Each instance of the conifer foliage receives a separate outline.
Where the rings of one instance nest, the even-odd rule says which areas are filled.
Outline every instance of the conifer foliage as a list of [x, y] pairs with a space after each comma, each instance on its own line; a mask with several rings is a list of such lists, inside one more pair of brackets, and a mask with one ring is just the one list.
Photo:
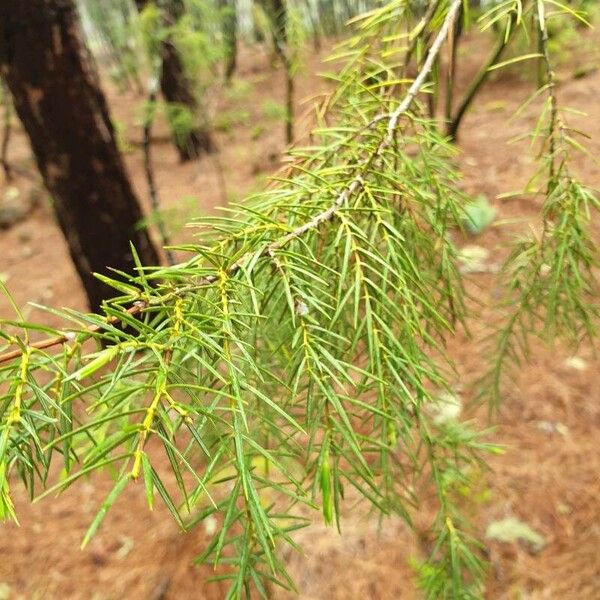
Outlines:
[[[282, 545], [295, 547], [294, 532], [318, 517], [343, 531], [345, 500], [359, 498], [383, 516], [398, 515], [410, 525], [421, 501], [418, 490], [437, 499], [438, 513], [430, 531], [431, 557], [419, 570], [421, 585], [429, 598], [482, 598], [483, 564], [455, 495], [471, 468], [496, 449], [464, 423], [435, 423], [426, 408], [449, 384], [444, 342], [464, 322], [465, 308], [451, 232], [464, 224], [466, 199], [457, 185], [453, 146], [427, 114], [426, 95], [437, 85], [434, 74], [443, 47], [461, 15], [462, 0], [436, 1], [408, 33], [398, 33], [398, 22], [411, 15], [412, 2], [392, 0], [354, 20], [355, 34], [335, 54], [345, 61], [336, 90], [317, 113], [319, 122], [307, 147], [296, 148], [289, 168], [270, 188], [216, 217], [197, 220], [198, 242], [183, 248], [190, 258], [171, 267], [138, 267], [138, 275], [100, 279], [115, 288], [115, 297], [103, 305], [102, 314], [60, 313], [70, 324], [59, 332], [23, 321], [19, 313], [0, 330], [5, 346], [0, 363], [0, 517], [17, 519], [10, 494], [19, 477], [33, 498], [63, 490], [94, 471], [109, 470], [116, 480], [83, 541], [87, 543], [128, 484], [143, 482], [149, 507], [162, 500], [181, 527], [188, 530], [211, 517], [218, 527], [198, 560], [219, 566], [218, 577], [230, 580], [230, 598], [267, 596], [273, 584], [294, 588], [280, 557]], [[544, 308], [546, 330], [573, 320], [591, 333], [594, 254], [585, 233], [586, 209], [597, 204], [590, 191], [576, 183], [567, 166], [573, 138], [560, 115], [547, 43], [545, 8], [558, 2], [505, 0], [483, 16], [509, 28], [529, 22], [540, 28], [547, 82], [537, 94], [548, 93], [548, 104], [534, 138], [542, 143], [546, 197], [544, 240], [519, 248], [506, 266], [522, 302], [499, 337], [498, 357], [513, 356], [514, 328], [522, 326], [516, 343], [530, 332], [527, 301]], [[175, 476], [172, 486], [161, 473], [166, 462]], [[491, 376], [498, 383], [504, 359]]]

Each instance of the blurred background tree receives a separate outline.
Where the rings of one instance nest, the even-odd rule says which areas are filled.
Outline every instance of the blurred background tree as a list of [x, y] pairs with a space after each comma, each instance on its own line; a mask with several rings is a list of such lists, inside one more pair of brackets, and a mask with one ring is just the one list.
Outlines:
[[132, 242], [144, 264], [155, 264], [158, 260], [158, 254], [146, 231], [137, 227], [142, 215], [139, 203], [133, 191], [118, 150], [113, 126], [95, 68], [82, 39], [77, 12], [74, 3], [67, 0], [52, 2], [38, 0], [15, 5], [11, 2], [0, 2], [0, 71], [11, 93], [16, 111], [29, 137], [39, 170], [53, 199], [53, 206], [88, 297], [90, 308], [96, 311], [111, 294], [110, 288], [95, 277], [93, 273], [107, 273], [109, 268], [132, 274], [136, 265], [131, 248]]

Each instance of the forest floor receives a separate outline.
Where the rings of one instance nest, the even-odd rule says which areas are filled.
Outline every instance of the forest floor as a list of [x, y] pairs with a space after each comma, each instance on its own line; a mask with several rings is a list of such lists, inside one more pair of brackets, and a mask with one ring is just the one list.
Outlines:
[[[485, 548], [490, 565], [486, 597], [493, 599], [561, 599], [596, 600], [600, 595], [600, 453], [595, 435], [600, 431], [600, 360], [585, 346], [574, 356], [559, 347], [550, 349], [534, 344], [531, 361], [512, 377], [496, 419], [493, 439], [507, 448], [504, 454], [489, 459], [489, 468], [470, 495], [471, 517]], [[225, 597], [218, 585], [204, 583], [209, 571], [191, 564], [203, 548], [206, 536], [202, 527], [184, 536], [161, 508], [147, 511], [143, 487], [129, 486], [86, 551], [79, 550], [81, 539], [110, 486], [108, 478], [94, 477], [59, 496], [30, 506], [24, 494], [17, 494], [16, 503], [21, 525], [0, 524], [0, 599], [217, 599]], [[536, 106], [510, 120], [520, 102], [532, 91], [533, 82], [513, 69], [485, 87], [476, 108], [467, 116], [460, 138], [458, 160], [464, 175], [463, 188], [472, 195], [485, 194], [497, 211], [496, 222], [479, 237], [457, 239], [458, 246], [479, 246], [484, 266], [465, 276], [476, 314], [469, 320], [470, 337], [460, 332], [449, 345], [458, 369], [456, 391], [466, 403], [477, 391], [475, 383], [487, 365], [481, 342], [500, 314], [494, 304], [500, 292], [496, 272], [515, 234], [539, 223], [540, 200], [518, 196], [498, 200], [497, 195], [522, 188], [536, 167], [524, 142], [508, 143], [514, 137], [534, 129]], [[190, 231], [178, 225], [223, 203], [224, 194], [217, 172], [222, 171], [227, 198], [237, 200], [265, 185], [267, 176], [281, 166], [283, 123], [276, 118], [283, 99], [283, 74], [272, 67], [265, 51], [247, 48], [234, 86], [216, 100], [219, 156], [179, 165], [163, 123], [156, 128], [153, 150], [159, 193], [178, 240], [189, 239]], [[399, 522], [392, 520], [379, 530], [377, 521], [353, 509], [343, 523], [343, 537], [317, 524], [298, 535], [307, 555], [286, 556], [303, 600], [365, 598], [377, 600], [415, 598], [411, 560], [420, 556], [416, 538]], [[31, 205], [21, 220], [0, 232], [0, 274], [29, 318], [56, 325], [55, 318], [26, 303], [35, 302], [55, 307], [85, 308], [84, 297], [40, 181], [18, 175], [12, 184], [0, 183], [0, 199], [18, 211]], [[589, 146], [594, 155], [600, 156], [600, 72], [589, 66], [600, 65], [598, 37], [586, 37], [580, 65], [566, 59], [558, 92], [564, 104], [588, 112], [588, 117], [573, 115], [573, 124], [591, 135]], [[119, 93], [107, 82], [111, 106], [121, 133], [129, 172], [140, 197], [147, 198], [140, 144], [139, 107], [143, 100], [132, 93]], [[522, 543], [503, 543], [485, 538], [489, 523], [515, 517], [544, 538], [542, 549]], [[309, 111], [312, 97], [327, 88], [316, 74], [326, 69], [311, 55], [299, 76], [299, 97], [309, 99], [298, 107], [298, 114]], [[21, 130], [15, 131], [8, 155], [13, 163], [36, 174], [27, 143]], [[600, 188], [600, 169], [587, 158], [578, 165], [586, 183]], [[473, 67], [482, 50], [477, 40], [466, 44], [467, 64]], [[482, 427], [488, 427], [486, 411], [473, 415]], [[0, 315], [9, 315], [8, 303], [0, 299]], [[432, 514], [425, 506], [421, 525], [426, 525]], [[309, 115], [297, 130], [305, 130]]]

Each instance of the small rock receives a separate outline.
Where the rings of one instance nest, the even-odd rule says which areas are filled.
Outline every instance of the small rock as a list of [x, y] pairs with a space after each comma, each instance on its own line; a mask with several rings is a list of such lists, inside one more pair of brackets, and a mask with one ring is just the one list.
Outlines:
[[120, 541], [121, 545], [115, 554], [116, 558], [120, 560], [126, 557], [133, 549], [135, 545], [134, 540], [127, 536], [120, 536]]
[[31, 229], [25, 226], [23, 226], [23, 228], [18, 233], [18, 238], [20, 242], [25, 243], [30, 242], [33, 236], [32, 233]]
[[218, 524], [216, 519], [212, 516], [208, 516], [203, 522], [205, 531], [207, 535], [212, 536], [216, 532]]
[[568, 505], [564, 503], [560, 502], [557, 505], [557, 512], [562, 515], [567, 515], [572, 513], [572, 508]]
[[[19, 193], [17, 189], [10, 186], [0, 201], [0, 229], [7, 229], [24, 219], [29, 211], [29, 206], [19, 198]], [[16, 196], [15, 192], [10, 190], [16, 190]]]
[[47, 287], [42, 291], [41, 295], [41, 299], [44, 301], [49, 301], [53, 299], [55, 294], [54, 293], [53, 289], [51, 287]]
[[461, 248], [458, 254], [459, 269], [462, 274], [493, 272], [497, 271], [497, 266], [486, 263], [490, 253], [486, 248], [476, 245], [468, 245]]
[[8, 600], [11, 596], [11, 586], [4, 582], [0, 582], [0, 600]]
[[562, 423], [558, 422], [554, 423], [554, 422], [542, 420], [537, 422], [536, 426], [539, 430], [544, 432], [550, 434], [558, 433], [564, 437], [568, 435], [569, 431], [568, 427]]
[[573, 356], [568, 358], [564, 361], [564, 365], [569, 368], [581, 372], [587, 370], [587, 364], [585, 360], [577, 356]]
[[9, 186], [5, 192], [4, 197], [4, 201], [13, 201], [18, 199], [20, 195], [20, 192], [18, 188], [14, 186]]
[[462, 411], [462, 403], [461, 399], [458, 395], [447, 392], [443, 392], [437, 397], [436, 401], [428, 403], [425, 408], [432, 417], [433, 422], [437, 425], [443, 425], [447, 423], [457, 421]]
[[546, 543], [544, 537], [525, 523], [514, 517], [508, 517], [508, 518], [490, 523], [486, 531], [486, 538], [494, 540], [503, 543], [514, 543], [521, 542], [526, 544], [532, 553], [536, 553], [542, 550]]

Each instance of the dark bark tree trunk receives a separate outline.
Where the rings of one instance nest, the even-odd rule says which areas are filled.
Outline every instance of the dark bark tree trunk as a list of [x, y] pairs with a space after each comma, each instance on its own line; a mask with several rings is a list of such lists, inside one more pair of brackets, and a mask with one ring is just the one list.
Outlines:
[[[191, 84], [186, 74], [182, 60], [172, 38], [169, 36], [162, 41], [160, 49], [161, 61], [160, 84], [161, 92], [164, 99], [175, 110], [179, 107], [189, 111], [194, 118], [198, 117], [199, 109], [197, 100], [192, 90]], [[198, 157], [205, 153], [213, 152], [215, 148], [212, 138], [208, 129], [200, 126], [196, 126], [185, 132], [173, 131], [173, 141], [178, 150], [180, 161], [187, 161]], [[174, 25], [183, 15], [184, 8], [181, 0], [168, 0], [159, 4], [164, 10], [167, 25]], [[138, 11], [142, 10], [154, 0], [135, 0]]]
[[274, 44], [286, 45], [287, 41], [287, 8], [284, 0], [260, 0], [263, 6], [272, 23], [272, 32]]
[[9, 97], [9, 92], [4, 81], [0, 79], [0, 90], [2, 103], [3, 107], [4, 117], [2, 140], [0, 144], [0, 163], [4, 171], [5, 179], [7, 183], [12, 181], [12, 169], [8, 159], [8, 151], [12, 130], [12, 108], [11, 101]]
[[[161, 54], [162, 64], [160, 78], [161, 92], [166, 102], [174, 108], [180, 107], [190, 111], [193, 116], [198, 119], [198, 104], [185, 73], [179, 54], [171, 40], [165, 40], [161, 46]], [[196, 126], [182, 134], [178, 132], [174, 132], [173, 136], [181, 161], [187, 161], [198, 157], [205, 153], [214, 152], [214, 144], [207, 128]]]
[[10, 89], [16, 111], [28, 135], [40, 171], [53, 199], [56, 216], [67, 241], [70, 253], [86, 291], [91, 309], [96, 310], [104, 300], [114, 295], [113, 291], [94, 277], [93, 272], [108, 273], [108, 266], [129, 273], [135, 273], [135, 264], [130, 247], [131, 241], [144, 264], [158, 264], [158, 255], [146, 231], [137, 227], [143, 216], [139, 203], [133, 191], [117, 146], [113, 128], [95, 69], [82, 39], [78, 17], [73, 0], [0, 0], [0, 73]]

